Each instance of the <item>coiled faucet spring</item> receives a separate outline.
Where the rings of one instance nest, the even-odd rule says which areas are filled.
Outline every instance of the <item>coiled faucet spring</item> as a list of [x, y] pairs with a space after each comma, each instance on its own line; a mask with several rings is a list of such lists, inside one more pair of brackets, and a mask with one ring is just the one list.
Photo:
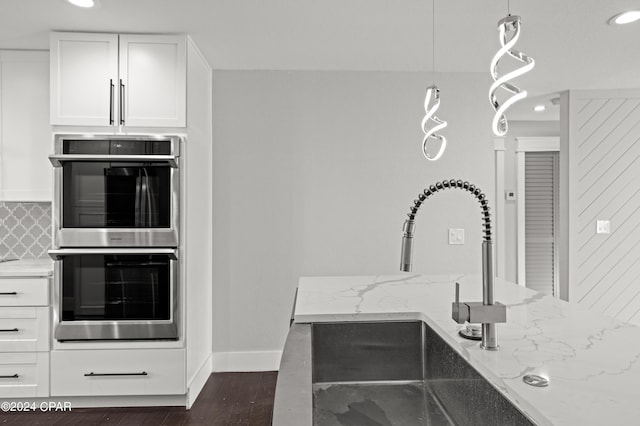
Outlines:
[[[482, 209], [483, 229], [483, 241], [492, 242], [492, 228], [490, 210], [486, 197], [482, 190], [474, 185], [466, 181], [450, 179], [452, 180], [444, 180], [428, 187], [418, 196], [418, 199], [414, 200], [414, 204], [410, 209], [410, 213], [408, 213], [409, 220], [406, 222], [414, 222], [415, 216], [423, 202], [428, 198], [437, 192], [452, 188], [462, 189], [472, 194], [479, 202]], [[408, 226], [405, 224], [405, 235], [408, 237], [413, 237], [413, 233], [414, 225], [410, 226], [411, 229], [407, 230]], [[409, 230], [409, 235], [406, 234]]]

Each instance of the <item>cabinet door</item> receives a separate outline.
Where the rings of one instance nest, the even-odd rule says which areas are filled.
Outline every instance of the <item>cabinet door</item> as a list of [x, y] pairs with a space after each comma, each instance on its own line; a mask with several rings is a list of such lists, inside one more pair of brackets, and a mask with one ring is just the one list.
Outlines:
[[119, 89], [123, 120], [120, 124], [125, 126], [168, 127], [184, 127], [186, 123], [186, 40], [184, 36], [146, 35], [120, 35], [120, 80], [122, 85]]
[[0, 200], [9, 201], [51, 201], [52, 193], [53, 169], [48, 161], [47, 157], [51, 150], [51, 130], [49, 124], [49, 56], [48, 52], [26, 51], [1, 51], [0, 56]]
[[118, 36], [114, 34], [54, 33], [50, 35], [51, 111], [51, 125], [71, 125], [104, 126], [117, 125], [118, 103], [116, 99], [118, 84], [117, 74], [118, 70]]

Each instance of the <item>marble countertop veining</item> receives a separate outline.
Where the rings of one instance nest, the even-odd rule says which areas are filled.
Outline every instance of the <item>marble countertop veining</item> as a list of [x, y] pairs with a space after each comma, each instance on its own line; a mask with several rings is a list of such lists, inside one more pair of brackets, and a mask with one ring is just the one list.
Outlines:
[[50, 259], [23, 259], [19, 260], [3, 262], [0, 262], [0, 277], [36, 277], [40, 276], [45, 277], [51, 276], [53, 272], [53, 261]]
[[[499, 351], [486, 351], [479, 348], [478, 342], [463, 339], [456, 333], [461, 327], [450, 318], [456, 280], [461, 284], [460, 301], [482, 301], [481, 275], [436, 276], [406, 275], [387, 276], [302, 277], [299, 282], [294, 318], [297, 323], [347, 321], [393, 320], [423, 320], [429, 325], [522, 411], [540, 425], [574, 425], [637, 424], [640, 418], [640, 405], [638, 401], [640, 381], [640, 328], [588, 310], [577, 305], [552, 298], [500, 279], [496, 279], [495, 300], [507, 305], [507, 324], [497, 324]], [[521, 378], [526, 374], [540, 374], [549, 378], [551, 384], [545, 388], [536, 388], [525, 384]]]

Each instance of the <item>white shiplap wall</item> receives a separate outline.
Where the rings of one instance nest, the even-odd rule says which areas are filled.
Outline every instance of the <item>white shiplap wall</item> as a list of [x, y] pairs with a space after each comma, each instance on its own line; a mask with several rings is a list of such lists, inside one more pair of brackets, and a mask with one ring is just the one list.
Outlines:
[[[571, 283], [569, 300], [629, 322], [640, 324], [640, 90], [621, 90], [617, 91], [577, 91], [569, 93], [569, 140], [570, 230]], [[610, 220], [611, 234], [596, 234], [596, 220]]]

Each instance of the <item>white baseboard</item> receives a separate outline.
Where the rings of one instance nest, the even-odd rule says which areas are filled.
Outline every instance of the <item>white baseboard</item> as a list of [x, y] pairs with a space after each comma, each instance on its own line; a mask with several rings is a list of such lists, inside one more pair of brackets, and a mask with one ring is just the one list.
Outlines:
[[277, 371], [279, 368], [282, 351], [247, 351], [243, 352], [213, 352], [212, 372], [244, 372], [267, 371]]
[[212, 371], [212, 355], [210, 354], [201, 366], [194, 376], [187, 385], [186, 406], [187, 409], [190, 409], [193, 403], [194, 403], [202, 389], [206, 383], [210, 376]]

